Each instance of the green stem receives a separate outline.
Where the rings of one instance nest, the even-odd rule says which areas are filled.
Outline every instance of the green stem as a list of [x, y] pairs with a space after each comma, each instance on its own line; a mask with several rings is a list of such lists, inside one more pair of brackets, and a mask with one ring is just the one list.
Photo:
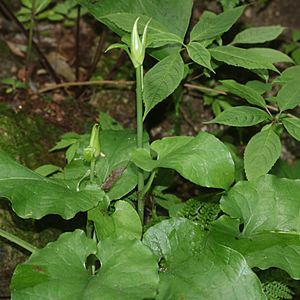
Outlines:
[[153, 181], [155, 178], [157, 171], [158, 170], [154, 170], [151, 174], [141, 194], [141, 197], [144, 198], [146, 194], [147, 194], [150, 189], [152, 185]]
[[94, 157], [91, 161], [90, 166], [90, 183], [94, 183], [95, 171], [96, 160]]
[[32, 253], [36, 252], [38, 249], [29, 243], [10, 233], [4, 230], [0, 229], [0, 237], [2, 237], [19, 246], [23, 248]]
[[[136, 100], [137, 122], [137, 148], [143, 148], [143, 103], [142, 99], [143, 93], [143, 67], [141, 64], [140, 66], [136, 68]], [[139, 169], [138, 170], [138, 211], [140, 218], [143, 224], [144, 218], [144, 200], [142, 192], [144, 188], [144, 174], [143, 170]]]

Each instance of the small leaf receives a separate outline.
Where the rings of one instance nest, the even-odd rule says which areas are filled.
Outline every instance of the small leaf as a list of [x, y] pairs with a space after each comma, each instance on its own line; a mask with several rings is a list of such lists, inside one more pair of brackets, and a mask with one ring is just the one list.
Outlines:
[[227, 125], [232, 126], [242, 127], [251, 126], [258, 124], [266, 120], [268, 120], [269, 116], [268, 114], [260, 109], [252, 107], [244, 106], [235, 106], [237, 107], [233, 107], [229, 108], [222, 112], [215, 118], [209, 122], [207, 123], [215, 123]]
[[45, 176], [45, 177], [62, 170], [60, 167], [50, 164], [45, 164], [47, 165], [43, 165], [35, 169], [34, 171], [39, 174], [43, 176]]
[[184, 63], [179, 53], [176, 53], [165, 58], [158, 63], [146, 73], [144, 80], [144, 86], [143, 99], [145, 104], [145, 108], [144, 117], [145, 118], [152, 108], [165, 99], [177, 88], [183, 78], [184, 72]]
[[297, 66], [293, 66], [283, 71], [279, 77], [274, 80], [274, 82], [285, 83], [287, 83], [289, 81], [296, 80], [294, 79], [300, 78], [300, 67], [298, 64]]
[[245, 29], [245, 30], [237, 34], [231, 44], [253, 44], [262, 43], [276, 39], [282, 32], [284, 29], [284, 27], [278, 26], [260, 26], [262, 27], [257, 27]]
[[242, 6], [227, 10], [219, 15], [215, 15], [209, 12], [204, 12], [200, 18], [199, 22], [193, 27], [190, 37], [191, 41], [197, 41], [206, 40], [211, 38], [215, 38], [219, 36], [225, 32], [229, 30], [242, 14], [246, 6]]
[[115, 210], [113, 214], [109, 215], [103, 212], [97, 208], [89, 212], [89, 220], [93, 220], [96, 230], [98, 239], [103, 240], [109, 237], [127, 239], [140, 239], [142, 234], [142, 227], [141, 222], [139, 216], [134, 208], [128, 202], [120, 200], [116, 202], [115, 206]]
[[266, 104], [264, 99], [257, 91], [250, 87], [239, 83], [233, 80], [224, 80], [220, 81], [225, 88], [230, 92], [246, 100], [251, 104], [264, 108], [266, 107]]
[[300, 104], [300, 82], [299, 78], [294, 80], [288, 81], [279, 91], [276, 97], [275, 96], [275, 101], [277, 102], [280, 109], [282, 111], [295, 108], [296, 106]]
[[275, 133], [273, 127], [271, 127], [258, 133], [252, 137], [246, 147], [244, 156], [245, 162], [245, 170], [248, 180], [252, 180], [266, 174], [273, 166], [280, 156], [281, 150], [281, 145], [279, 136]]
[[277, 71], [277, 70], [272, 63], [272, 59], [267, 59], [263, 56], [257, 51], [253, 52], [252, 49], [245, 49], [232, 46], [218, 46], [209, 50], [213, 58], [219, 61], [225, 62], [227, 64], [248, 69], [267, 69]]
[[60, 150], [66, 148], [70, 146], [78, 141], [78, 139], [74, 138], [64, 138], [60, 140], [54, 147], [49, 150], [51, 152], [56, 150]]
[[213, 72], [215, 72], [214, 71], [210, 63], [211, 59], [211, 57], [210, 53], [201, 43], [197, 42], [190, 42], [192, 43], [188, 44], [187, 49], [189, 55], [192, 60], [198, 64], [206, 68], [207, 68]]
[[285, 118], [281, 120], [285, 128], [291, 136], [295, 138], [296, 140], [300, 141], [300, 119], [296, 118]]

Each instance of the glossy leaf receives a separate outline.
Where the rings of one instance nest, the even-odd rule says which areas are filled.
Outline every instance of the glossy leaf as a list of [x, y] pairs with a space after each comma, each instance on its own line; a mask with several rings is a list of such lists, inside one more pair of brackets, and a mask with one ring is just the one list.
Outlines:
[[287, 82], [280, 90], [275, 98], [276, 102], [277, 102], [281, 111], [282, 111], [295, 108], [296, 106], [300, 104], [300, 82], [299, 77], [298, 79], [292, 80]]
[[147, 72], [144, 78], [144, 86], [143, 99], [145, 106], [144, 119], [152, 108], [165, 99], [177, 88], [183, 78], [184, 74], [184, 63], [179, 53], [177, 53], [172, 55], [165, 58], [158, 63]]
[[188, 44], [187, 49], [189, 55], [192, 60], [198, 64], [214, 72], [210, 62], [211, 61], [211, 57], [210, 53], [201, 43], [197, 42], [190, 42], [192, 43]]
[[215, 222], [211, 234], [214, 240], [235, 249], [245, 256], [250, 266], [265, 269], [272, 267], [280, 268], [288, 272], [294, 279], [300, 279], [300, 232], [299, 217], [297, 213], [300, 208], [300, 203], [298, 197], [300, 190], [300, 180], [280, 179], [271, 175], [266, 175], [252, 181], [244, 181], [237, 183], [221, 201], [221, 209], [230, 216], [223, 216]]
[[300, 119], [296, 118], [285, 118], [281, 120], [285, 128], [291, 136], [295, 138], [296, 140], [300, 141]]
[[241, 6], [236, 8], [230, 9], [218, 15], [209, 12], [205, 12], [201, 15], [200, 19], [197, 23], [192, 30], [190, 37], [191, 41], [198, 41], [205, 40], [218, 37], [225, 32], [229, 30], [242, 14], [244, 10], [245, 6]]
[[259, 27], [255, 27], [246, 29], [243, 31], [237, 34], [231, 44], [253, 44], [262, 43], [276, 39], [283, 31], [285, 27], [277, 26], [263, 26]]
[[[118, 300], [139, 300], [144, 297], [151, 298], [155, 296], [158, 283], [157, 264], [150, 250], [137, 240], [122, 240], [106, 239], [97, 246], [95, 242], [85, 236], [84, 232], [80, 230], [76, 230], [75, 232], [62, 234], [56, 242], [50, 243], [44, 248], [33, 254], [25, 263], [18, 266], [14, 274], [12, 282], [12, 295], [14, 299], [40, 300], [42, 294], [44, 299], [85, 300], [109, 300], [113, 299]], [[94, 255], [100, 259], [101, 266], [95, 275], [90, 275], [85, 266], [86, 260], [89, 255]]]
[[229, 151], [225, 145], [212, 135], [204, 132], [194, 137], [183, 136], [175, 137], [169, 137], [153, 142], [151, 145], [152, 150], [158, 154], [158, 160], [152, 160], [147, 150], [143, 149], [136, 150], [132, 155], [133, 162], [139, 167], [147, 171], [151, 171], [156, 168], [170, 168], [175, 170], [185, 178], [196, 184], [208, 187], [222, 188], [226, 189], [230, 186], [234, 179], [234, 164]]
[[252, 107], [246, 106], [235, 106], [237, 107], [232, 107], [227, 109], [222, 112], [215, 118], [209, 122], [207, 123], [215, 123], [227, 125], [232, 126], [242, 127], [251, 126], [258, 124], [264, 121], [268, 120], [269, 116], [266, 112], [260, 109]]
[[142, 234], [142, 227], [140, 219], [136, 211], [130, 203], [123, 201], [117, 201], [115, 204], [115, 210], [112, 215], [108, 215], [108, 213], [104, 212], [97, 208], [89, 212], [89, 219], [93, 221], [96, 229], [98, 239], [103, 240], [109, 237], [131, 239], [140, 239]]
[[246, 85], [241, 84], [233, 80], [223, 80], [221, 81], [220, 81], [225, 89], [234, 94], [249, 102], [249, 103], [263, 108], [267, 107], [264, 99], [257, 91], [250, 87]]
[[215, 243], [206, 243], [204, 236], [199, 227], [187, 219], [179, 218], [172, 218], [172, 219], [161, 222], [152, 227], [145, 233], [143, 241], [150, 248], [157, 257], [157, 261], [161, 261], [160, 278], [157, 300], [178, 299], [216, 300], [221, 299], [225, 300], [242, 299], [266, 299], [261, 289], [261, 285], [258, 279], [248, 266], [241, 254], [227, 247], [221, 246]]
[[103, 200], [104, 192], [99, 189], [98, 191], [84, 191], [77, 192], [69, 187], [61, 181], [49, 179], [38, 174], [17, 163], [0, 149], [0, 195], [10, 200], [14, 210], [20, 217], [27, 218], [32, 218], [39, 219], [48, 214], [57, 214], [66, 219], [71, 219], [77, 212], [86, 211], [94, 207]]
[[271, 127], [254, 135], [250, 140], [246, 147], [244, 155], [245, 165], [245, 170], [248, 180], [252, 180], [262, 175], [265, 175], [273, 166], [280, 156], [281, 150], [281, 145], [279, 136], [275, 133], [273, 127]]
[[227, 64], [248, 69], [267, 69], [276, 71], [276, 68], [272, 65], [273, 60], [270, 57], [267, 59], [257, 51], [252, 51], [252, 49], [245, 49], [232, 46], [220, 46], [210, 49], [210, 52], [213, 58], [219, 61], [225, 62]]

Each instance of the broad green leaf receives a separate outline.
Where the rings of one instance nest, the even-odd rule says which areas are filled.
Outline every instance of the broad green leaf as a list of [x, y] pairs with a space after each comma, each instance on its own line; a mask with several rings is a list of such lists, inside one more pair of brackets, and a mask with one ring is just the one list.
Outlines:
[[223, 8], [223, 10], [227, 10], [235, 7], [239, 5], [240, 4], [240, 0], [221, 0], [219, 1]]
[[300, 119], [296, 118], [285, 118], [281, 120], [285, 128], [291, 136], [295, 138], [296, 140], [300, 141]]
[[0, 149], [0, 196], [7, 198], [11, 201], [14, 210], [21, 218], [32, 218], [39, 219], [48, 214], [57, 214], [66, 219], [71, 219], [77, 212], [86, 211], [94, 207], [103, 200], [104, 192], [99, 189], [98, 191], [82, 191], [78, 192], [72, 189], [61, 181], [54, 180], [46, 178], [17, 163]]
[[[80, 230], [76, 230], [75, 232], [62, 234], [56, 242], [50, 243], [44, 248], [32, 254], [28, 260], [23, 264], [18, 265], [12, 279], [12, 295], [14, 299], [25, 299], [32, 300], [49, 299], [78, 300], [139, 300], [145, 297], [152, 298], [155, 296], [158, 283], [157, 264], [150, 250], [137, 240], [123, 240], [107, 239], [103, 241], [97, 246], [94, 241], [86, 237], [84, 232]], [[85, 266], [87, 257], [93, 255], [99, 258], [101, 265], [100, 269], [93, 275], [89, 274]]]
[[[182, 39], [178, 36], [170, 32], [160, 23], [152, 18], [148, 26], [147, 37], [147, 47], [159, 47], [163, 46], [167, 44], [182, 44]], [[134, 13], [136, 14], [130, 13], [119, 13], [109, 16], [109, 21], [115, 24], [119, 28], [128, 33], [131, 33], [135, 21], [139, 16], [140, 18], [139, 23], [139, 27], [143, 29], [146, 25], [150, 18], [151, 17], [144, 16], [140, 17], [141, 14]]]
[[271, 127], [256, 134], [252, 137], [247, 145], [245, 150], [244, 157], [245, 170], [248, 180], [252, 180], [262, 175], [265, 175], [273, 166], [280, 156], [281, 150], [281, 145], [279, 136], [275, 133], [273, 127]]
[[283, 31], [285, 27], [277, 26], [263, 26], [259, 27], [255, 27], [246, 29], [243, 31], [237, 34], [231, 44], [253, 44], [262, 43], [276, 39]]
[[285, 83], [287, 83], [289, 81], [296, 80], [294, 79], [300, 78], [300, 66], [296, 65], [298, 66], [293, 66], [283, 71], [279, 77], [274, 80], [274, 82]]
[[246, 100], [251, 104], [265, 108], [266, 104], [264, 99], [257, 91], [250, 87], [239, 83], [233, 80], [223, 80], [221, 81], [220, 81], [225, 88], [230, 92]]
[[182, 136], [165, 138], [156, 141], [151, 144], [151, 149], [157, 153], [158, 159], [152, 160], [148, 151], [144, 149], [135, 150], [132, 154], [132, 160], [137, 166], [147, 171], [151, 171], [156, 168], [170, 168], [175, 170], [185, 178], [196, 184], [203, 186], [227, 189], [232, 183], [234, 179], [234, 164], [228, 148], [213, 135], [202, 132], [195, 137]]
[[176, 53], [165, 58], [158, 63], [147, 72], [144, 78], [144, 85], [143, 100], [145, 104], [145, 108], [144, 117], [145, 118], [152, 108], [165, 99], [177, 88], [183, 78], [184, 74], [184, 63], [179, 53]]
[[182, 218], [172, 218], [172, 219], [160, 222], [152, 227], [145, 233], [143, 241], [150, 248], [157, 257], [157, 261], [161, 261], [159, 286], [157, 300], [187, 299], [208, 300], [215, 300], [266, 299], [262, 291], [260, 282], [254, 273], [251, 271], [242, 255], [232, 249], [213, 243], [207, 244], [203, 234], [197, 225], [186, 219]]
[[252, 49], [245, 49], [232, 46], [219, 46], [209, 50], [213, 58], [219, 61], [225, 62], [227, 64], [248, 69], [267, 69], [277, 71], [277, 69], [273, 66], [272, 62], [273, 62], [272, 58], [266, 58], [257, 51], [252, 51]]
[[89, 212], [89, 219], [93, 221], [96, 229], [98, 239], [103, 240], [108, 237], [128, 239], [140, 239], [142, 234], [142, 227], [141, 222], [139, 216], [134, 208], [128, 202], [122, 201], [118, 201], [115, 205], [115, 209], [114, 214], [110, 215], [106, 212], [102, 212], [100, 209], [96, 208]]
[[[179, 1], [169, 0], [162, 1], [158, 0], [126, 0], [128, 1], [120, 0], [104, 0], [100, 2], [94, 2], [87, 0], [77, 0], [78, 3], [87, 8], [88, 11], [98, 20], [106, 25], [115, 32], [121, 36], [123, 36], [127, 33], [119, 27], [119, 22], [118, 17], [120, 14], [127, 13], [132, 15], [126, 22], [134, 22], [138, 14], [141, 18], [141, 25], [145, 25], [143, 19], [149, 20], [150, 17], [152, 20], [149, 26], [155, 26], [155, 24], [159, 24], [159, 28], [153, 28], [156, 30], [149, 30], [148, 38], [154, 40], [151, 36], [154, 32], [159, 33], [157, 36], [156, 41], [162, 40], [169, 35], [177, 36], [182, 43], [189, 24], [193, 4], [192, 0]], [[177, 53], [181, 46], [179, 45], [167, 45], [159, 49], [150, 53], [155, 57], [161, 59], [173, 53]], [[131, 31], [132, 28], [127, 27], [127, 31]]]
[[293, 80], [287, 82], [279, 91], [276, 97], [275, 96], [275, 101], [277, 102], [280, 109], [282, 111], [295, 108], [296, 106], [300, 104], [300, 78]]
[[268, 120], [269, 116], [266, 112], [260, 109], [252, 107], [246, 106], [235, 106], [237, 107], [232, 107], [227, 109], [219, 114], [217, 117], [207, 123], [215, 123], [227, 125], [232, 126], [242, 127], [251, 126], [258, 124], [266, 120]]
[[236, 8], [230, 9], [218, 15], [213, 14], [208, 12], [204, 12], [200, 18], [198, 22], [193, 28], [190, 37], [191, 41], [197, 41], [206, 40], [211, 38], [215, 38], [219, 36], [225, 32], [229, 30], [242, 14], [244, 10], [245, 6], [241, 6]]
[[282, 179], [278, 178], [272, 175], [266, 175], [252, 181], [243, 181], [236, 184], [221, 201], [221, 208], [229, 216], [223, 216], [214, 223], [211, 233], [215, 241], [231, 247], [235, 249], [245, 256], [250, 267], [258, 267], [262, 269], [266, 269], [272, 267], [280, 268], [288, 272], [294, 279], [300, 279], [300, 226], [298, 212], [300, 208], [300, 203], [298, 197], [300, 190], [300, 180]]
[[211, 57], [210, 53], [201, 43], [197, 42], [192, 42], [187, 45], [187, 50], [190, 57], [193, 61], [202, 66], [206, 68], [207, 68], [213, 72], [215, 72], [214, 71], [210, 63], [211, 59]]

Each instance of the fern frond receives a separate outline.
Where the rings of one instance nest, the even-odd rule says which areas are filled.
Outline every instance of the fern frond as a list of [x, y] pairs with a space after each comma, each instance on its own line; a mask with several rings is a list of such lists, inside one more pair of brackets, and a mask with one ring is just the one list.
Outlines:
[[262, 284], [262, 287], [264, 292], [267, 297], [268, 300], [275, 300], [292, 299], [294, 294], [294, 292], [289, 289], [286, 285], [280, 282], [276, 281], [271, 281], [273, 282], [266, 282]]
[[198, 224], [202, 229], [207, 230], [208, 230], [211, 224], [217, 217], [220, 211], [219, 205], [217, 203], [205, 202], [198, 199], [192, 198], [185, 202], [183, 207], [177, 212], [178, 216], [184, 217]]

